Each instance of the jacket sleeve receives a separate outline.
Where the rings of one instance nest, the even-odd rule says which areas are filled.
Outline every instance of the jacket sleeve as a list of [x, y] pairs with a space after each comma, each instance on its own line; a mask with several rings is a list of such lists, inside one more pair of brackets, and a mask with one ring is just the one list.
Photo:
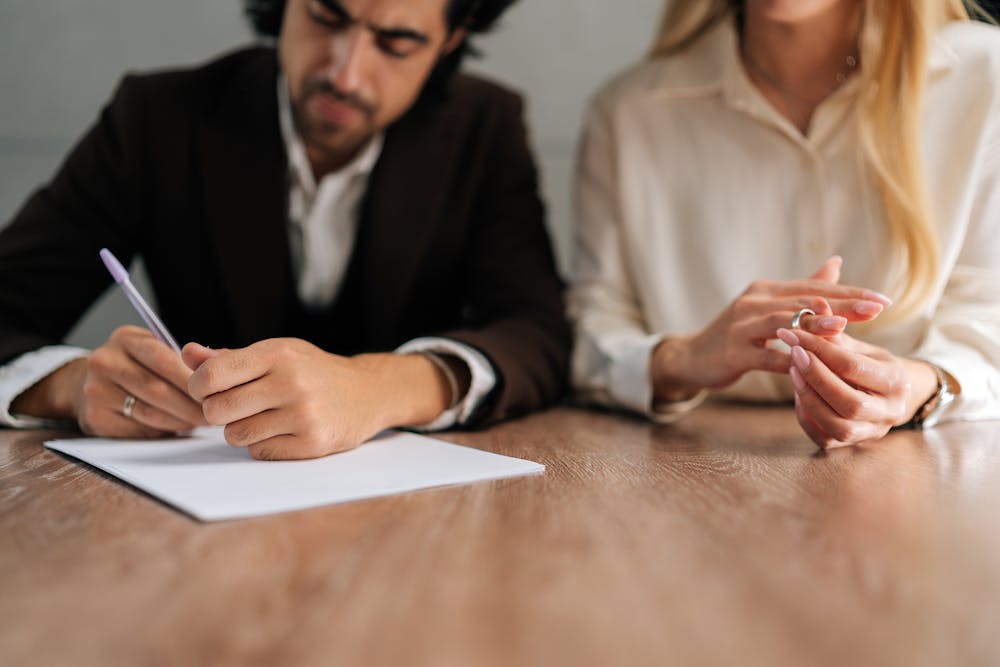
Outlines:
[[490, 127], [491, 138], [483, 189], [475, 207], [475, 226], [468, 245], [468, 277], [466, 310], [479, 325], [441, 334], [472, 346], [483, 352], [495, 369], [498, 382], [490, 397], [467, 423], [479, 425], [538, 409], [556, 400], [564, 391], [570, 343], [570, 330], [565, 318], [563, 295], [544, 221], [544, 208], [539, 196], [537, 171], [530, 151], [519, 98], [505, 95]]
[[141, 168], [143, 145], [138, 89], [126, 78], [95, 124], [74, 147], [49, 184], [35, 192], [0, 233], [0, 364], [29, 351], [59, 343], [78, 319], [112, 281], [97, 255], [100, 247], [109, 247], [124, 262], [130, 261], [135, 243], [128, 229], [140, 216], [139, 203], [142, 197]]

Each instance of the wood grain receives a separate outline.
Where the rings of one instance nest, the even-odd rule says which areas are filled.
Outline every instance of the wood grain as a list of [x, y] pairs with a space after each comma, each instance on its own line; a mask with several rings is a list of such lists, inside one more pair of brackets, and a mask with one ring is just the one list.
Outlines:
[[819, 454], [800, 433], [789, 409], [709, 404], [675, 427], [664, 427], [617, 415], [562, 408], [480, 432], [444, 435], [450, 441], [545, 463], [546, 475], [436, 490], [243, 521], [201, 524], [87, 466], [41, 448], [54, 433], [0, 431], [0, 665], [154, 665], [639, 665], [643, 664], [1000, 665], [1000, 521], [1000, 423], [946, 425], [926, 434], [902, 432], [867, 446]]

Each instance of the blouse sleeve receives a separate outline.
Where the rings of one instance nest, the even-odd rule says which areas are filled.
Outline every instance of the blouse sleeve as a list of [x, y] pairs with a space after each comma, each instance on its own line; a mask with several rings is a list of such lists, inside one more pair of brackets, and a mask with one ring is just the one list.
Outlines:
[[973, 174], [977, 182], [968, 228], [962, 247], [924, 341], [913, 356], [934, 363], [950, 373], [961, 384], [961, 393], [951, 405], [943, 421], [1000, 419], [1000, 131], [994, 133], [992, 142], [987, 140], [979, 174]]
[[618, 151], [608, 113], [598, 97], [591, 105], [579, 150], [575, 183], [576, 250], [572, 287], [569, 294], [569, 312], [576, 331], [571, 373], [577, 394], [586, 400], [633, 411], [662, 422], [677, 420], [701, 402], [701, 395], [694, 400], [654, 407], [649, 368], [650, 354], [664, 336], [650, 331], [635, 285], [636, 278], [632, 271], [618, 185]]

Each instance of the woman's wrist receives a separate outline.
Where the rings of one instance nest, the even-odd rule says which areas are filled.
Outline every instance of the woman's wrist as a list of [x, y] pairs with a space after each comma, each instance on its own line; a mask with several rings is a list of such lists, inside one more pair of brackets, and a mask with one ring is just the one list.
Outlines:
[[927, 362], [910, 359], [902, 359], [908, 382], [908, 389], [905, 399], [904, 415], [894, 426], [899, 426], [910, 422], [914, 416], [938, 391], [938, 376], [933, 366]]
[[650, 357], [650, 377], [653, 390], [653, 404], [660, 404], [682, 402], [697, 396], [704, 388], [694, 380], [692, 342], [693, 336], [666, 337], [654, 348]]

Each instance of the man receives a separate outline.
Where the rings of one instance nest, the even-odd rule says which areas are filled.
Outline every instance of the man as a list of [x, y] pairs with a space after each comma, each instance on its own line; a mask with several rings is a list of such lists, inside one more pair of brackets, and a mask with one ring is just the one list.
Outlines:
[[[277, 48], [244, 49], [196, 70], [126, 77], [94, 128], [83, 138], [50, 184], [34, 195], [0, 235], [0, 407], [0, 419], [13, 426], [37, 426], [51, 419], [75, 419], [84, 432], [106, 436], [158, 437], [207, 423], [225, 426], [226, 440], [260, 459], [310, 458], [354, 447], [388, 426], [439, 428], [477, 425], [540, 407], [560, 395], [570, 340], [517, 97], [491, 84], [455, 73], [471, 33], [487, 30], [511, 0], [289, 0], [247, 4], [257, 30], [278, 36]], [[93, 353], [57, 345], [68, 329], [110, 282], [97, 253], [106, 246], [125, 261], [142, 254], [164, 319], [178, 340], [191, 340], [180, 357], [143, 328], [121, 327]]]

